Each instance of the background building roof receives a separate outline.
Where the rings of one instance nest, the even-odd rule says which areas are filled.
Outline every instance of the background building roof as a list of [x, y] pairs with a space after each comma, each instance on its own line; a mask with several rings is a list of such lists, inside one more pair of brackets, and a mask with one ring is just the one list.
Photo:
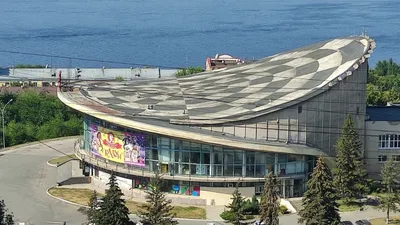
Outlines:
[[367, 117], [367, 121], [400, 121], [400, 106], [368, 106], [366, 110]]

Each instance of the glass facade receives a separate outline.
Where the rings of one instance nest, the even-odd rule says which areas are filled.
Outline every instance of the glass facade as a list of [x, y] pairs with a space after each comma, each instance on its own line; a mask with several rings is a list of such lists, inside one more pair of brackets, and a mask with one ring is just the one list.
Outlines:
[[84, 123], [84, 146], [85, 150], [90, 151], [92, 142], [92, 135], [90, 127], [94, 125], [118, 132], [129, 132], [144, 135], [145, 159], [144, 166], [125, 165], [133, 169], [153, 171], [159, 170], [162, 173], [171, 175], [188, 176], [227, 177], [263, 177], [268, 173], [272, 171], [279, 176], [285, 176], [305, 174], [311, 172], [315, 161], [314, 157], [308, 156], [261, 152], [246, 150], [228, 148], [206, 144], [198, 143], [152, 134], [136, 131], [129, 129], [116, 126], [87, 116]]

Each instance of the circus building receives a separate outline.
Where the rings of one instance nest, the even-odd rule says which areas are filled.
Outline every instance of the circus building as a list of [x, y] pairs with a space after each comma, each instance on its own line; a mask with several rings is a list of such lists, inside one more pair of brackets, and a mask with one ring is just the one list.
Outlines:
[[281, 197], [301, 196], [305, 189], [305, 184], [315, 164], [316, 157], [321, 155], [335, 156], [334, 147], [346, 115], [350, 113], [361, 136], [365, 132], [366, 84], [369, 58], [376, 43], [366, 35], [332, 39], [294, 50], [274, 55], [249, 64], [241, 64], [183, 77], [166, 77], [155, 79], [138, 78], [130, 81], [89, 81], [75, 83], [73, 88], [59, 88], [58, 98], [70, 107], [84, 114], [84, 134], [75, 152], [87, 165], [92, 180], [105, 182], [105, 177], [112, 171], [117, 172], [119, 181], [130, 189], [145, 189], [148, 181], [158, 170], [166, 181], [166, 190], [180, 198], [188, 195], [192, 199], [204, 199], [207, 204], [218, 204], [218, 196], [232, 193], [232, 189], [238, 182], [244, 197], [262, 193], [265, 174], [272, 172], [279, 176]]

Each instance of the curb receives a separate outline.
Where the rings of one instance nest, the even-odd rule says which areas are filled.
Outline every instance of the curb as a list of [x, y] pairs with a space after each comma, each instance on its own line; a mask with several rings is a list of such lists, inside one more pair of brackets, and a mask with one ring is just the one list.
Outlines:
[[[68, 204], [70, 204], [81, 207], [88, 208], [90, 207], [83, 205], [66, 200], [55, 196], [49, 193], [49, 190], [52, 188], [54, 188], [58, 185], [53, 185], [46, 190], [46, 194], [51, 197], [58, 200]], [[219, 220], [203, 219], [197, 219], [179, 218], [175, 218], [177, 217], [173, 218], [178, 220], [193, 221], [198, 221], [219, 222], [223, 222], [223, 220]], [[138, 216], [135, 214], [128, 214], [131, 216]]]
[[[50, 161], [54, 159], [56, 159], [64, 156], [59, 156], [61, 157], [55, 157], [50, 159], [46, 162], [48, 166], [53, 167], [57, 167], [62, 165], [73, 160], [82, 160], [79, 158], [71, 158], [64, 162], [56, 164], [51, 164]], [[75, 152], [73, 155], [77, 156], [76, 155]], [[68, 156], [72, 155], [73, 154], [69, 154]]]
[[56, 187], [56, 185], [54, 185], [50, 187], [46, 190], [46, 194], [51, 197], [58, 200], [63, 202], [66, 203], [81, 207], [88, 208], [90, 207], [83, 205], [69, 201], [55, 196], [49, 193], [49, 190], [52, 188]]
[[56, 167], [58, 166], [54, 164], [50, 164], [49, 161], [53, 159], [51, 159], [47, 161], [46, 164], [51, 167]]

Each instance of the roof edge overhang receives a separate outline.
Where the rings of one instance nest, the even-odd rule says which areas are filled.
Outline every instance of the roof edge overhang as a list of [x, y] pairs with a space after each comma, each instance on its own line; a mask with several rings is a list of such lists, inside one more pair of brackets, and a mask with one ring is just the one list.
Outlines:
[[[149, 124], [124, 118], [106, 113], [104, 113], [84, 105], [74, 102], [75, 101], [58, 90], [57, 95], [60, 100], [69, 107], [86, 114], [97, 118], [117, 125], [151, 133], [173, 137], [205, 143], [230, 147], [249, 150], [270, 152], [307, 155], [312, 155], [314, 156], [327, 155], [319, 149], [304, 145], [290, 144], [284, 145], [279, 143], [275, 144], [273, 143], [263, 144], [246, 142], [226, 137], [220, 137], [209, 134], [198, 133], [194, 131], [182, 130], [175, 128], [171, 128]], [[81, 95], [80, 91], [78, 95]]]

